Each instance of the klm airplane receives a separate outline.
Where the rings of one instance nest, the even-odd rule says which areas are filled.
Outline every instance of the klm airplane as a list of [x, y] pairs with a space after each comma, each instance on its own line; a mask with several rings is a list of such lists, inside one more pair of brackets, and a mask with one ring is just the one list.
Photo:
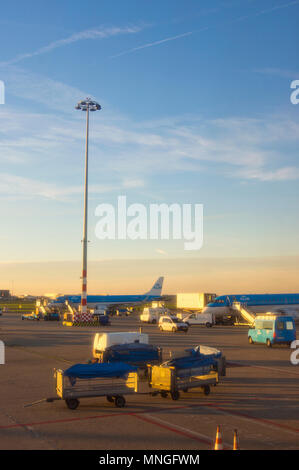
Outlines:
[[[96, 306], [100, 306], [103, 310], [112, 306], [116, 307], [121, 306], [133, 306], [139, 304], [150, 302], [156, 300], [161, 300], [161, 294], [163, 285], [164, 277], [159, 277], [155, 283], [150, 291], [144, 294], [140, 295], [87, 295], [87, 303], [90, 308], [94, 308]], [[64, 305], [66, 301], [75, 306], [81, 304], [81, 295], [65, 295], [59, 297], [55, 300], [51, 302], [50, 307], [58, 307]]]
[[213, 313], [217, 318], [231, 313], [231, 308], [234, 302], [242, 304], [246, 308], [256, 314], [257, 313], [275, 312], [288, 314], [294, 317], [294, 318], [299, 317], [299, 294], [251, 294], [247, 295], [223, 295], [217, 297], [203, 309], [203, 313]]

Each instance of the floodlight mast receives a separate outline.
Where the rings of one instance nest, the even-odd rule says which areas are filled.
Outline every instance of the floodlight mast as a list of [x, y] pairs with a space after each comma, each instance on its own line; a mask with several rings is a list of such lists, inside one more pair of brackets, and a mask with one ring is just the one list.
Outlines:
[[82, 283], [81, 306], [81, 320], [84, 321], [86, 317], [87, 311], [87, 254], [88, 234], [87, 236], [88, 228], [88, 155], [89, 133], [89, 111], [96, 111], [101, 109], [101, 106], [97, 102], [90, 99], [91, 98], [86, 98], [86, 100], [79, 101], [75, 108], [79, 110], [86, 111], [86, 139], [85, 162], [85, 173], [84, 196], [84, 206], [83, 229], [83, 237], [82, 244], [83, 242], [82, 265]]

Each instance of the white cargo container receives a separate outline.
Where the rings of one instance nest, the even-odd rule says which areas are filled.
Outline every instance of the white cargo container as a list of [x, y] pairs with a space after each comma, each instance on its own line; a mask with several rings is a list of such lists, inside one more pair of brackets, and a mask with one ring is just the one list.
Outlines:
[[143, 333], [135, 332], [116, 332], [112, 333], [97, 333], [94, 338], [93, 347], [93, 357], [98, 357], [101, 352], [105, 351], [108, 347], [119, 344], [128, 344], [136, 342], [142, 343], [144, 344], [148, 344], [148, 335]]

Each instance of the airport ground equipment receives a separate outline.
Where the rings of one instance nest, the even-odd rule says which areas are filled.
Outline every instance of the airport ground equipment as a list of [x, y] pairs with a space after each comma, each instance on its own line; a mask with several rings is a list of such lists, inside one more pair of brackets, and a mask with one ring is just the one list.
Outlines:
[[285, 344], [290, 345], [296, 338], [296, 329], [294, 320], [292, 316], [282, 315], [269, 312], [268, 314], [256, 316], [254, 324], [248, 331], [248, 340], [250, 344], [257, 343], [262, 343], [270, 347], [274, 344]]
[[158, 324], [160, 331], [169, 331], [173, 332], [184, 331], [186, 334], [188, 331], [188, 327], [187, 323], [184, 323], [184, 321], [178, 319], [178, 318], [167, 315], [168, 316], [161, 316], [159, 320], [159, 324]]
[[158, 323], [159, 319], [161, 315], [165, 315], [168, 311], [164, 308], [160, 307], [155, 308], [148, 307], [144, 308], [142, 313], [140, 316], [140, 321], [146, 323], [150, 323], [154, 324]]
[[223, 445], [222, 436], [219, 424], [217, 427], [215, 443], [214, 450], [224, 450]]
[[93, 347], [93, 358], [101, 359], [102, 355], [106, 350], [112, 346], [117, 345], [122, 345], [126, 344], [135, 343], [148, 344], [148, 335], [143, 333], [137, 332], [113, 332], [111, 333], [98, 333], [94, 336]]
[[215, 348], [209, 346], [199, 345], [192, 349], [186, 350], [190, 355], [199, 354], [200, 357], [204, 359], [208, 359], [208, 358], [213, 360], [213, 368], [218, 372], [219, 376], [226, 376], [226, 358], [222, 353], [221, 351]]
[[[178, 309], [196, 310], [197, 312], [198, 310], [202, 311], [205, 306], [209, 303], [213, 301], [217, 294], [205, 293], [178, 293], [174, 298], [174, 307]], [[167, 301], [166, 304], [167, 306]]]
[[210, 393], [210, 386], [218, 384], [218, 373], [212, 370], [209, 366], [191, 367], [180, 372], [173, 366], [166, 367], [162, 365], [160, 366], [149, 366], [149, 383], [153, 391], [153, 394], [159, 394], [165, 399], [170, 393], [172, 400], [178, 400], [180, 396], [180, 391], [186, 392], [191, 389], [196, 388], [201, 388], [206, 396]]
[[225, 358], [218, 349], [205, 346], [199, 345], [194, 348], [185, 350], [185, 355], [165, 361], [161, 366], [149, 366], [149, 382], [150, 386], [165, 398], [169, 392], [173, 400], [178, 400], [181, 390], [185, 392], [193, 388], [201, 388], [207, 396], [210, 392], [210, 385], [216, 385], [219, 381], [219, 376], [226, 376], [226, 363]]
[[129, 343], [127, 344], [119, 344], [113, 345], [105, 349], [105, 350], [98, 354], [99, 357], [98, 362], [107, 363], [121, 362], [132, 365], [136, 366], [140, 369], [147, 370], [147, 364], [160, 364], [162, 361], [162, 348], [157, 347], [149, 344], [137, 343]]
[[233, 443], [233, 450], [240, 450], [240, 446], [239, 441], [238, 432], [235, 428], [234, 432]]
[[253, 325], [256, 316], [254, 312], [251, 311], [248, 307], [246, 303], [236, 302], [232, 302], [231, 307], [231, 309], [239, 314], [249, 325]]
[[24, 314], [23, 314], [21, 318], [23, 319], [21, 320], [28, 320], [39, 321], [41, 317], [41, 315], [40, 314], [35, 312], [30, 312], [32, 313]]
[[124, 363], [102, 364], [94, 364], [76, 364], [64, 371], [60, 369], [54, 369], [55, 386], [57, 397], [46, 399], [47, 403], [56, 400], [65, 400], [67, 407], [73, 410], [79, 406], [79, 399], [105, 396], [109, 402], [114, 403], [116, 407], [124, 407], [126, 402], [124, 395], [134, 394], [138, 389], [138, 379], [137, 368]]
[[188, 315], [184, 317], [183, 321], [189, 326], [196, 325], [203, 325], [207, 327], [212, 327], [215, 323], [214, 315], [212, 314], [204, 314], [197, 312]]
[[78, 312], [76, 308], [71, 305], [67, 300], [65, 303], [67, 307], [68, 311], [64, 313], [63, 318], [63, 326], [99, 326], [100, 323], [99, 323], [98, 319], [93, 318], [93, 315], [90, 313], [82, 314]]

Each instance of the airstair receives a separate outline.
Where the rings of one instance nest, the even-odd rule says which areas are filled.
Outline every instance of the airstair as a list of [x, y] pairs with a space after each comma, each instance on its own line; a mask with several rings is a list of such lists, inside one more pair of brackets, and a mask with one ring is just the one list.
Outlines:
[[64, 313], [63, 320], [66, 322], [73, 322], [75, 317], [77, 316], [79, 312], [78, 312], [76, 308], [70, 304], [68, 300], [67, 299], [65, 303], [67, 307], [67, 312]]
[[238, 312], [239, 316], [240, 314], [244, 320], [250, 325], [251, 325], [254, 323], [255, 317], [256, 316], [254, 312], [251, 311], [248, 307], [246, 303], [236, 302], [237, 301], [233, 302], [232, 303], [230, 307], [234, 312]]

